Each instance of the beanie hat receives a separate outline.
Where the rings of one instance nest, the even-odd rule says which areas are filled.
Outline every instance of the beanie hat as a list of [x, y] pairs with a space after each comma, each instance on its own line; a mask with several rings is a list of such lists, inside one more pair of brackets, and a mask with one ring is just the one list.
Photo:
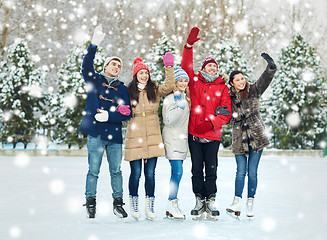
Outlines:
[[112, 56], [114, 57], [110, 57], [106, 58], [106, 59], [103, 66], [103, 72], [106, 65], [107, 66], [108, 65], [110, 61], [115, 60], [119, 61], [121, 63], [121, 67], [122, 69], [123, 64], [122, 60], [118, 57], [116, 56]]
[[218, 68], [218, 64], [215, 59], [209, 56], [205, 58], [204, 58], [202, 62], [202, 69], [201, 67], [202, 71], [208, 63], [213, 63], [217, 65]]
[[133, 62], [134, 66], [133, 67], [133, 77], [134, 77], [136, 73], [137, 75], [137, 72], [143, 69], [146, 69], [150, 74], [150, 71], [147, 65], [145, 65], [142, 59], [143, 58], [137, 57], [136, 57]]
[[187, 79], [189, 82], [189, 78], [186, 72], [180, 67], [174, 67], [175, 77], [175, 82], [179, 80], [180, 79]]

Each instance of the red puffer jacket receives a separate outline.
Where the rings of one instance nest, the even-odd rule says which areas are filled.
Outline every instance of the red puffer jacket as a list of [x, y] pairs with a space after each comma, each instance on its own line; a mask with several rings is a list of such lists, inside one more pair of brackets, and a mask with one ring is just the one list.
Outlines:
[[[227, 106], [228, 111], [232, 112], [231, 107], [231, 100], [228, 87], [225, 85], [225, 81], [220, 77], [219, 77], [212, 82], [207, 83], [201, 73], [195, 75], [193, 68], [193, 48], [188, 48], [185, 46], [183, 50], [183, 53], [181, 65], [182, 69], [184, 69], [188, 75], [190, 79], [189, 84], [190, 95], [191, 101], [191, 110], [188, 130], [189, 134], [191, 134], [195, 136], [212, 140], [216, 140], [220, 141], [221, 135], [222, 126], [228, 123], [231, 118], [231, 114], [228, 116], [221, 115], [215, 116], [215, 111], [218, 106]], [[196, 126], [208, 120], [210, 120], [215, 128], [203, 134], [198, 134], [196, 131]]]

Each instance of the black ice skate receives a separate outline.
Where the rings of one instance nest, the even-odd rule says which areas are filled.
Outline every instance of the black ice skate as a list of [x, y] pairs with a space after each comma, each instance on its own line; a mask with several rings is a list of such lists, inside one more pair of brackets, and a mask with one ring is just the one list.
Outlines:
[[113, 207], [113, 211], [116, 216], [120, 218], [126, 218], [128, 216], [124, 209], [123, 210], [123, 205], [126, 205], [123, 202], [122, 198], [116, 198], [115, 200], [114, 198]]
[[95, 218], [96, 210], [96, 199], [94, 198], [89, 198], [85, 201], [87, 202], [82, 206], [86, 206], [86, 210], [89, 218]]
[[213, 220], [217, 220], [219, 215], [220, 215], [220, 212], [216, 209], [215, 198], [214, 196], [209, 196], [209, 197], [206, 201], [206, 205], [207, 219]]
[[194, 220], [198, 220], [203, 218], [204, 216], [204, 215], [206, 208], [206, 204], [205, 199], [201, 199], [201, 197], [196, 195], [196, 204], [194, 208], [194, 209], [191, 210], [192, 219]]

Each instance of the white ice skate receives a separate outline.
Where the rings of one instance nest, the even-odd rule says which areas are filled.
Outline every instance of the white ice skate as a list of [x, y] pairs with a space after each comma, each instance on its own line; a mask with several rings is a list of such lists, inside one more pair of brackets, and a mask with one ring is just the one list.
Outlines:
[[251, 198], [248, 198], [247, 201], [247, 216], [248, 218], [252, 218], [254, 217], [253, 208], [253, 200], [255, 199]]
[[169, 200], [166, 207], [166, 214], [167, 218], [178, 219], [185, 219], [185, 215], [179, 208], [178, 203], [178, 199], [173, 199], [175, 200]]
[[145, 212], [146, 218], [152, 221], [154, 221], [156, 217], [156, 215], [154, 211], [154, 203], [155, 199], [154, 195], [153, 197], [146, 196], [145, 203]]
[[129, 196], [130, 202], [130, 209], [132, 217], [137, 220], [141, 217], [141, 214], [139, 210], [139, 196], [130, 196], [132, 195]]
[[232, 204], [228, 207], [226, 209], [226, 213], [230, 216], [234, 218], [239, 220], [239, 217], [241, 213], [241, 197], [235, 196], [234, 197]]

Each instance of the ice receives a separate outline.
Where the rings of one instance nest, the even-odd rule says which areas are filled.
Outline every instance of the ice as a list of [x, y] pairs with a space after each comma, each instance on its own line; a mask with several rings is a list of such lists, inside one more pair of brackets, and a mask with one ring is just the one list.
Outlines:
[[[295, 157], [283, 156], [269, 156], [263, 155], [259, 166], [257, 195], [254, 201], [254, 218], [250, 221], [246, 216], [246, 185], [244, 191], [240, 221], [234, 219], [227, 215], [224, 209], [232, 202], [234, 191], [234, 183], [236, 166], [234, 157], [219, 157], [217, 204], [220, 215], [217, 221], [201, 220], [195, 221], [191, 219], [190, 210], [194, 207], [195, 201], [191, 184], [191, 162], [189, 157], [183, 162], [184, 172], [179, 189], [179, 206], [186, 215], [186, 220], [180, 221], [165, 219], [165, 209], [168, 199], [168, 190], [170, 175], [170, 165], [167, 159], [163, 157], [158, 158], [156, 173], [156, 199], [155, 208], [158, 218], [153, 222], [144, 219], [144, 176], [141, 177], [139, 188], [141, 218], [138, 222], [129, 216], [125, 222], [119, 221], [112, 211], [112, 201], [109, 172], [107, 162], [104, 158], [101, 168], [97, 194], [98, 209], [96, 219], [87, 219], [85, 209], [82, 205], [85, 201], [84, 195], [86, 174], [88, 169], [87, 156], [30, 156], [30, 163], [25, 168], [18, 168], [12, 164], [16, 156], [4, 156], [0, 155], [0, 167], [2, 171], [0, 178], [0, 191], [3, 193], [0, 200], [2, 217], [0, 221], [0, 233], [1, 239], [44, 240], [59, 240], [84, 239], [88, 240], [125, 239], [154, 239], [158, 240], [175, 239], [183, 240], [196, 239], [216, 240], [243, 239], [285, 239], [289, 240], [316, 239], [326, 239], [327, 211], [325, 207], [327, 200], [327, 193], [323, 189], [323, 185], [327, 180], [327, 158], [302, 156]], [[130, 170], [129, 163], [123, 160], [122, 165], [125, 209], [129, 215], [128, 188], [128, 182]]]

